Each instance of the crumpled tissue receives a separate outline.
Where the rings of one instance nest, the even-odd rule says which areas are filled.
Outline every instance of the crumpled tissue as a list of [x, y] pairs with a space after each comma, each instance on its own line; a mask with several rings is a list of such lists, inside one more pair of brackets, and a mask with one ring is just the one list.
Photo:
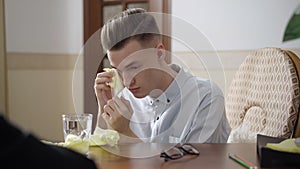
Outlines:
[[93, 135], [91, 135], [90, 142], [90, 146], [95, 146], [108, 145], [113, 146], [117, 145], [118, 142], [120, 138], [119, 133], [117, 131], [110, 129], [102, 129], [98, 127], [96, 127], [96, 128]]
[[98, 127], [97, 126], [93, 134], [91, 135], [90, 140], [83, 139], [78, 136], [71, 134], [67, 135], [65, 142], [52, 142], [45, 140], [40, 140], [43, 142], [47, 144], [65, 147], [76, 151], [83, 154], [87, 153], [89, 149], [89, 146], [101, 146], [106, 145], [113, 146], [117, 145], [120, 138], [119, 134], [117, 131], [109, 129], [102, 129]]
[[112, 82], [109, 83], [110, 87], [114, 89], [114, 96], [117, 96], [120, 91], [122, 91], [124, 87], [123, 83], [120, 76], [118, 72], [115, 68], [104, 68], [103, 70], [107, 72], [112, 72], [110, 71], [114, 72], [114, 76], [112, 78]]
[[295, 142], [295, 139], [293, 138], [289, 139], [286, 139], [282, 141], [279, 143], [267, 143], [266, 146], [268, 148], [279, 151], [288, 152], [296, 153], [300, 153], [300, 147], [297, 146]]

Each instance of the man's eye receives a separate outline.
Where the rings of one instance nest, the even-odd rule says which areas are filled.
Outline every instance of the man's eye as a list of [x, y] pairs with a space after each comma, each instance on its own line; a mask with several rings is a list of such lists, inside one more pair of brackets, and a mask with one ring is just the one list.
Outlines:
[[139, 66], [132, 66], [128, 69], [131, 70], [135, 70], [139, 68]]
[[139, 67], [134, 66], [136, 67], [131, 67], [131, 69], [137, 69]]

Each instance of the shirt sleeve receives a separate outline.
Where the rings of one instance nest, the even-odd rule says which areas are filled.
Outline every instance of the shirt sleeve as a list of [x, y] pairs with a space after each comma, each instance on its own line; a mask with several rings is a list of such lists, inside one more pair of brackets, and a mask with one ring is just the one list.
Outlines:
[[[201, 101], [199, 102], [198, 107], [194, 115], [193, 122], [192, 120], [191, 126], [186, 138], [186, 142], [210, 143], [226, 143], [231, 130], [226, 116], [224, 98], [221, 90], [216, 85], [212, 83], [211, 88], [205, 95]], [[204, 93], [199, 93], [200, 95]]]

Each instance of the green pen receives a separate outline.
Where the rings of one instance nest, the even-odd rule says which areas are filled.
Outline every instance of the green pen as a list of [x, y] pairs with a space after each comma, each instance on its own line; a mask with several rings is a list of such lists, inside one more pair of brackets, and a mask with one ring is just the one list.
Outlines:
[[228, 155], [230, 156], [228, 157], [232, 159], [243, 166], [248, 169], [256, 169], [257, 167], [256, 166], [252, 166], [246, 162], [234, 155], [235, 154], [229, 153]]

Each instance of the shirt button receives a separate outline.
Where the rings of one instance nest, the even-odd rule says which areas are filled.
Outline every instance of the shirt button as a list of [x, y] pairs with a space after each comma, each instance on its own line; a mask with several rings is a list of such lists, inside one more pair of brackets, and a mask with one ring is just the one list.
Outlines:
[[170, 99], [167, 99], [168, 104], [170, 101]]
[[157, 117], [156, 120], [159, 120], [159, 117]]

